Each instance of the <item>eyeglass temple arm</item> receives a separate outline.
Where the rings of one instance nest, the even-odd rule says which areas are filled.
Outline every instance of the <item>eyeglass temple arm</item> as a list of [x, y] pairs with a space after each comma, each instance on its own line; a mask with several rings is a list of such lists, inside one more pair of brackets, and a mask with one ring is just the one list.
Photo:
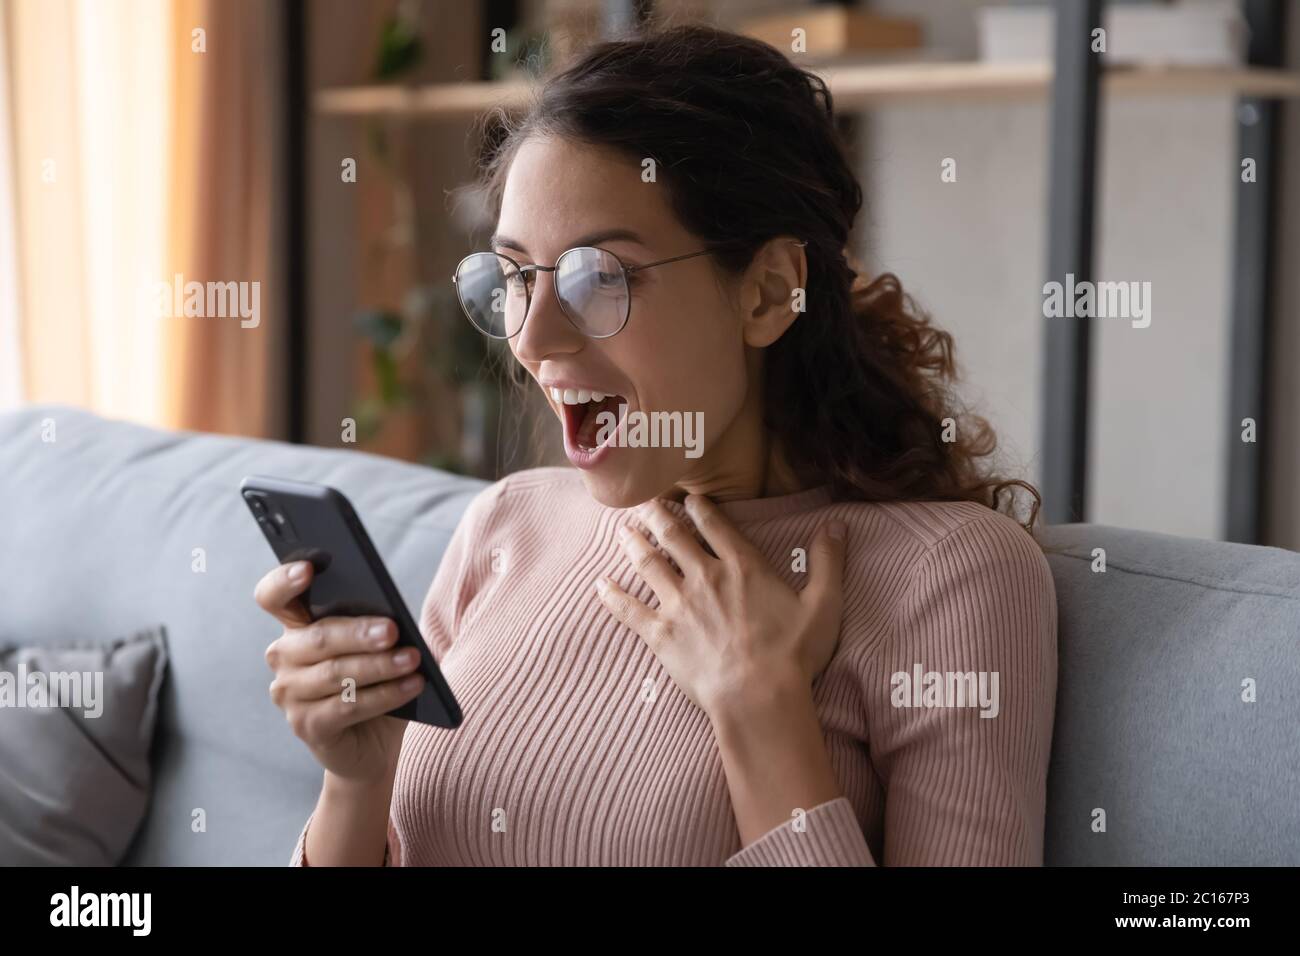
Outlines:
[[[714, 252], [716, 248], [710, 248], [695, 252], [668, 258], [636, 266], [625, 266], [624, 269], [627, 274], [632, 274], [650, 268], [696, 257]], [[537, 264], [521, 265], [516, 264], [517, 270], [525, 276], [539, 272], [556, 272], [556, 266], [545, 266]], [[797, 240], [793, 243], [803, 248], [807, 246], [807, 240]], [[456, 277], [453, 273], [453, 282]]]
[[[716, 248], [710, 248], [704, 250], [647, 263], [637, 266], [625, 267], [625, 271], [630, 274], [646, 269], [707, 254], [716, 251]], [[797, 240], [793, 243], [803, 248], [807, 246], [807, 240]]]
[[714, 249], [706, 249], [691, 253], [668, 258], [636, 266], [629, 266], [625, 267], [625, 271], [630, 274], [646, 269], [711, 253]]

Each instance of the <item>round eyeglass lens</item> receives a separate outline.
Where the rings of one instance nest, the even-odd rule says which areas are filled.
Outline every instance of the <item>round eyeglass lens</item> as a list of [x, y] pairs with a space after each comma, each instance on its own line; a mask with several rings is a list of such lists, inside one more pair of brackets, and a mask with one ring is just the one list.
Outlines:
[[575, 327], [586, 335], [596, 338], [607, 337], [620, 331], [626, 321], [630, 305], [630, 296], [622, 265], [612, 254], [596, 248], [584, 247], [566, 251], [558, 261], [554, 278], [557, 296], [564, 311]]
[[492, 253], [477, 253], [465, 258], [457, 268], [455, 285], [462, 309], [475, 327], [485, 334], [495, 338], [508, 338], [516, 334], [522, 326], [528, 306], [528, 297], [525, 278], [510, 260]]

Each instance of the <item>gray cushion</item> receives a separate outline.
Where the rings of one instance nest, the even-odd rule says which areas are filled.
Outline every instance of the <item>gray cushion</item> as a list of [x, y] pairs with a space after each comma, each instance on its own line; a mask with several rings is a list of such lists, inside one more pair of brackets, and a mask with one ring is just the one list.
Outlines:
[[112, 865], [120, 862], [144, 815], [150, 798], [150, 751], [166, 660], [165, 641], [161, 629], [101, 644], [82, 642], [59, 647], [0, 647], [0, 865]]
[[[1060, 617], [1060, 675], [1044, 849], [1048, 863], [1127, 865], [1300, 865], [1300, 677], [1300, 554], [1277, 549], [1194, 540], [1092, 525], [1074, 525], [1049, 530], [1043, 537], [1057, 588]], [[1105, 810], [1106, 832], [1092, 831], [1094, 808]], [[1105, 549], [1106, 572], [1093, 572], [1095, 548]], [[1243, 702], [1244, 680], [1256, 682], [1256, 702]]]

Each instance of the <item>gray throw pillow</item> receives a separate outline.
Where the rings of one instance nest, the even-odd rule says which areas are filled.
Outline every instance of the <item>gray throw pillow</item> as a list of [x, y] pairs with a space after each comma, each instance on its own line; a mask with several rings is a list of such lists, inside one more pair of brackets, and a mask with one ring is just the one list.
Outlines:
[[115, 865], [122, 859], [147, 810], [150, 791], [150, 753], [166, 662], [165, 632], [162, 627], [110, 642], [27, 647], [0, 644], [0, 865]]

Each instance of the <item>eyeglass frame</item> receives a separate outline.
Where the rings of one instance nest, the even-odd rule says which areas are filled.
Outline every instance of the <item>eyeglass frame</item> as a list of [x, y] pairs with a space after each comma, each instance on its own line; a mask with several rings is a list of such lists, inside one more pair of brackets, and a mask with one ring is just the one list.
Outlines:
[[557, 295], [557, 301], [568, 322], [581, 334], [588, 338], [599, 340], [609, 338], [620, 333], [626, 326], [630, 318], [631, 304], [630, 276], [647, 269], [716, 252], [721, 246], [716, 245], [692, 253], [671, 257], [640, 265], [628, 266], [615, 252], [596, 246], [578, 246], [564, 251], [558, 256], [554, 265], [546, 266], [536, 264], [522, 265], [511, 257], [502, 253], [487, 251], [471, 253], [460, 260], [453, 272], [452, 281], [455, 286], [460, 267], [469, 259], [481, 255], [492, 255], [510, 262], [523, 277], [526, 298], [524, 317], [516, 331], [508, 335], [499, 336], [486, 332], [477, 325], [466, 309], [458, 291], [457, 298], [463, 312], [477, 331], [495, 340], [509, 340], [521, 332], [531, 310], [532, 287], [537, 272], [557, 272], [560, 263], [567, 254], [584, 250], [593, 250], [611, 256], [619, 265], [627, 294], [627, 305], [622, 322], [615, 331], [602, 335], [591, 335], [579, 327], [565, 306], [562, 298]]

